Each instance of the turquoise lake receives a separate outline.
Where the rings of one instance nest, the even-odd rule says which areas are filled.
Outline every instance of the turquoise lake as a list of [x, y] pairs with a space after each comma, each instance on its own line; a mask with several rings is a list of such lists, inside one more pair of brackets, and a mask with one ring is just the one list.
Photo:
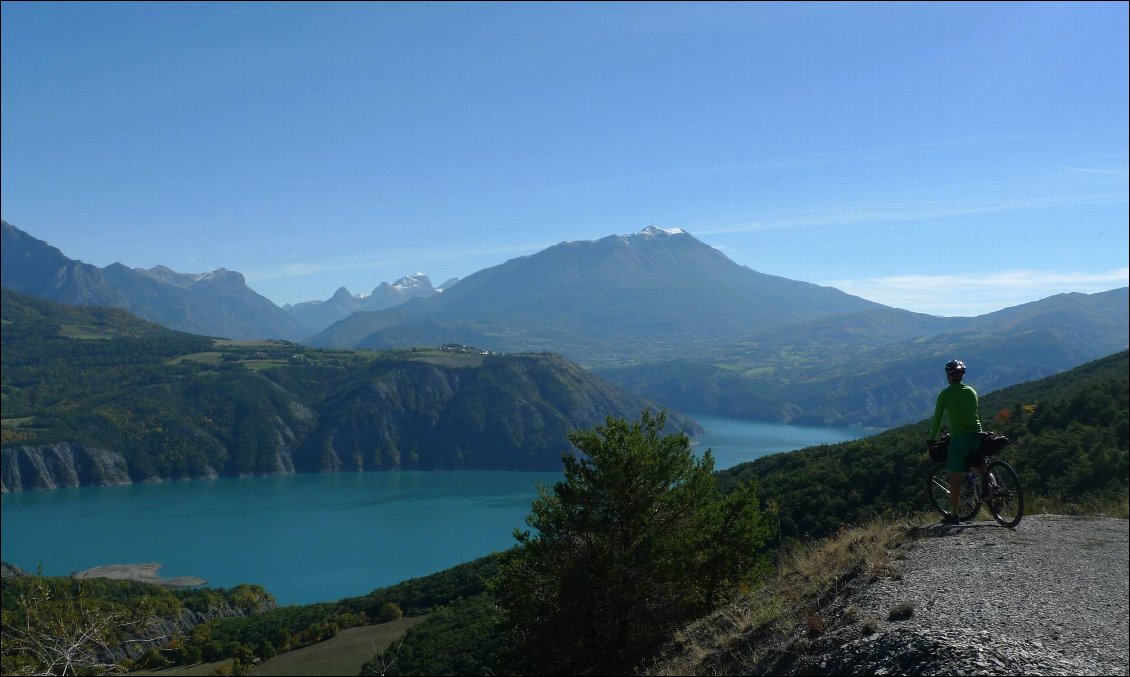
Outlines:
[[[207, 579], [209, 587], [229, 587], [241, 583], [260, 583], [283, 605], [332, 601], [435, 572], [514, 545], [513, 530], [524, 526], [538, 483], [550, 486], [561, 478], [559, 473], [472, 471], [311, 474], [10, 493], [0, 498], [1, 559], [32, 573], [41, 563], [44, 575], [59, 575], [107, 564], [161, 562], [160, 576], [195, 576]], [[712, 448], [718, 470], [773, 453], [861, 437], [873, 431], [788, 426], [691, 415], [708, 430], [697, 440], [696, 451]]]

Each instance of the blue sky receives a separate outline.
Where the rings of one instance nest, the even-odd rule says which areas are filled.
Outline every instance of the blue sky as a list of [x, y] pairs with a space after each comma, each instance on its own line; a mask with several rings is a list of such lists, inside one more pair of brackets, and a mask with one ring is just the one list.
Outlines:
[[2, 7], [0, 182], [4, 219], [84, 262], [202, 272], [223, 267], [244, 273], [250, 286], [279, 305], [328, 297], [341, 285], [357, 294], [414, 271], [426, 272], [436, 284], [566, 240], [594, 239], [653, 226], [683, 229], [757, 271], [833, 286], [881, 303], [939, 315], [973, 315], [1069, 291], [1097, 292], [1129, 284], [1128, 3], [847, 3], [280, 4], [4, 3]]

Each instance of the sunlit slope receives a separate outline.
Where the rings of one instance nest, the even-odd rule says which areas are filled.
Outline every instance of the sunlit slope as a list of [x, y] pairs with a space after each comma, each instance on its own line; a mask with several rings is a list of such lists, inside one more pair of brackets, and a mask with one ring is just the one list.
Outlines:
[[[318, 471], [398, 469], [503, 469], [550, 470], [559, 468], [561, 454], [571, 449], [566, 433], [602, 422], [607, 415], [634, 416], [653, 404], [609, 384], [561, 357], [549, 354], [501, 355], [435, 350], [382, 352], [320, 351], [281, 341], [229, 341], [173, 332], [115, 310], [68, 307], [4, 290], [2, 343], [3, 433], [3, 481], [5, 490], [170, 479]], [[674, 417], [692, 430], [692, 422]]]

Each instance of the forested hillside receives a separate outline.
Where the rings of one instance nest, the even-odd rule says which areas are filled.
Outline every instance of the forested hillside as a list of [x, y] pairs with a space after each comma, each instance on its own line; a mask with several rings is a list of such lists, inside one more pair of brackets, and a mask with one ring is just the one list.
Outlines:
[[[985, 394], [979, 402], [983, 428], [1006, 435], [1014, 442], [999, 455], [1017, 470], [1027, 492], [1075, 501], [1115, 498], [1126, 495], [1130, 470], [1130, 424], [1128, 384], [1129, 359], [1125, 351], [1059, 375]], [[783, 537], [824, 536], [846, 522], [856, 522], [876, 514], [924, 509], [924, 471], [929, 461], [924, 451], [930, 421], [922, 421], [864, 439], [769, 456], [719, 472], [719, 479], [726, 487], [756, 480], [765, 499], [778, 502]]]
[[312, 350], [284, 341], [224, 341], [170, 331], [115, 310], [63, 306], [4, 290], [2, 308], [3, 490], [170, 479], [317, 471], [438, 468], [543, 470], [560, 468], [561, 453], [568, 450], [567, 431], [600, 422], [608, 415], [631, 416], [654, 405], [609, 385], [562, 358], [550, 354], [494, 355], [467, 348], [370, 352]]
[[[980, 409], [987, 425], [1017, 441], [1000, 455], [1020, 471], [1028, 498], [1047, 497], [1069, 504], [1096, 501], [1126, 504], [1128, 483], [1128, 371], [1130, 354], [1122, 352], [1062, 374], [983, 396]], [[876, 516], [915, 513], [928, 510], [924, 493], [926, 460], [924, 449], [929, 422], [924, 421], [861, 440], [769, 456], [715, 474], [722, 489], [731, 491], [752, 481], [766, 506], [775, 505], [779, 517], [782, 541], [829, 535], [844, 525], [862, 523]], [[409, 631], [403, 644], [375, 658], [368, 667], [391, 666], [382, 674], [480, 674], [498, 670], [504, 620], [488, 595], [482, 594], [446, 607], [442, 613]], [[803, 616], [809, 609], [750, 609], [749, 616], [787, 614]]]
[[[499, 556], [490, 556], [443, 572], [379, 590], [359, 598], [274, 610], [247, 618], [217, 619], [200, 626], [165, 657], [179, 663], [234, 656], [244, 663], [328, 638], [342, 628], [389, 619], [400, 614], [430, 613], [429, 620], [410, 630], [403, 643], [373, 661], [369, 667], [387, 674], [479, 674], [498, 671], [506, 627], [487, 585], [498, 573]], [[1053, 497], [1069, 504], [1100, 500], [1126, 503], [1130, 426], [1128, 419], [1128, 352], [1122, 352], [1053, 377], [984, 395], [980, 404], [984, 423], [1016, 441], [1001, 454], [1021, 473], [1029, 497]], [[822, 536], [846, 525], [880, 515], [924, 511], [924, 444], [928, 423], [924, 421], [861, 440], [774, 455], [715, 474], [721, 489], [730, 490], [751, 481], [757, 483], [764, 506], [776, 505], [783, 540]]]
[[957, 356], [967, 363], [982, 393], [1053, 375], [1127, 348], [1130, 343], [1127, 310], [1130, 305], [1130, 290], [1126, 287], [1095, 294], [1063, 294], [973, 318], [939, 318], [890, 309], [880, 309], [750, 331], [740, 342], [724, 345], [705, 345], [671, 359], [597, 365], [597, 373], [623, 387], [679, 409], [736, 418], [780, 421], [806, 425], [850, 424], [886, 428], [918, 421], [932, 412], [940, 365]]

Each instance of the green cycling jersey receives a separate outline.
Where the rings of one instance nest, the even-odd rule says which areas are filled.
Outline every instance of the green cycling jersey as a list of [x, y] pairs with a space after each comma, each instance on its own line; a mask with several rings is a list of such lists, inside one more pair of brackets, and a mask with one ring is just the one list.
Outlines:
[[982, 431], [978, 413], [978, 397], [976, 391], [970, 386], [959, 382], [951, 384], [939, 393], [929, 436], [932, 439], [936, 438], [941, 426], [943, 415], [948, 414], [950, 430], [951, 434], [956, 435], [964, 433], [978, 433]]

